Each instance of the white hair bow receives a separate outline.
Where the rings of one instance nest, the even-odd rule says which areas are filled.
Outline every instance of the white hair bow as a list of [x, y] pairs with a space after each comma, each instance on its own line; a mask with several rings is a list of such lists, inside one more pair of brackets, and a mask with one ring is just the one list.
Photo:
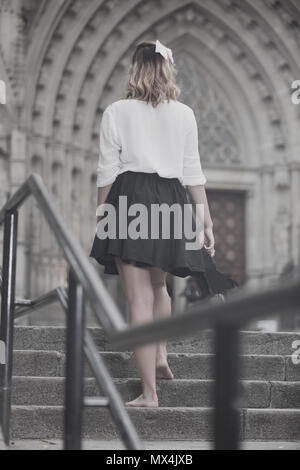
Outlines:
[[156, 40], [156, 47], [155, 51], [156, 53], [160, 53], [166, 60], [169, 58], [174, 65], [173, 53], [172, 55], [172, 50], [163, 45], [159, 40]]

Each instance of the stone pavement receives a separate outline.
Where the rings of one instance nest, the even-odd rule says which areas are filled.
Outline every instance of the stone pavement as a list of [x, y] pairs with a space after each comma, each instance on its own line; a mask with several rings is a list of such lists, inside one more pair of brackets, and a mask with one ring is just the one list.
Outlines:
[[[162, 441], [148, 440], [142, 442], [146, 450], [209, 450], [213, 448], [211, 442], [200, 441], [168, 440]], [[14, 441], [8, 449], [5, 446], [1, 440], [0, 442], [0, 450], [62, 450], [62, 442], [58, 440], [25, 440], [19, 441]], [[258, 441], [246, 441], [241, 444], [241, 450], [300, 450], [300, 442], [292, 442], [270, 441], [266, 442]], [[125, 450], [122, 442], [118, 440], [106, 441], [87, 440], [83, 442], [83, 450]]]

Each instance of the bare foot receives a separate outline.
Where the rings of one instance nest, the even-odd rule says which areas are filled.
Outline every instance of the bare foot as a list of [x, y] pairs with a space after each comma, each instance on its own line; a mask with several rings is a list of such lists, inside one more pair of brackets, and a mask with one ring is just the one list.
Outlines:
[[166, 359], [163, 360], [156, 363], [156, 378], [159, 379], [165, 379], [170, 380], [174, 379], [174, 376], [170, 368]]
[[133, 400], [125, 403], [125, 406], [134, 407], [158, 407], [158, 400], [157, 398], [151, 399], [149, 398], [145, 398], [142, 393], [140, 396]]

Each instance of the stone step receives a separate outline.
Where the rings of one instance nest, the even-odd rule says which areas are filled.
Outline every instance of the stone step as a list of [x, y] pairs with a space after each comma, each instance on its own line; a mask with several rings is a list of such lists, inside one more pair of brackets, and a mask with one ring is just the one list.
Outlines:
[[[201, 408], [197, 407], [189, 408], [179, 408], [160, 407], [156, 409], [128, 409], [138, 433], [142, 439], [202, 439], [209, 440], [213, 439], [212, 420], [213, 416], [211, 408]], [[266, 410], [256, 409], [247, 409], [241, 410], [241, 440], [300, 440], [300, 410], [286, 409], [279, 410], [270, 408]], [[14, 406], [12, 410], [12, 439], [49, 439], [62, 438], [63, 408], [58, 406], [49, 407], [29, 406]], [[109, 410], [105, 409], [89, 409], [84, 412], [84, 436], [87, 438], [108, 440], [118, 438], [118, 432], [111, 418]]]
[[[239, 407], [244, 408], [300, 408], [300, 382], [278, 382], [256, 381], [241, 381], [240, 386], [240, 400]], [[213, 388], [214, 382], [209, 380], [161, 380], [157, 380], [157, 389], [160, 406], [165, 407], [208, 407], [213, 406]], [[30, 405], [47, 406], [63, 405], [65, 389], [64, 388], [65, 382], [63, 378], [26, 377], [13, 377], [12, 404], [26, 406]], [[129, 401], [141, 393], [140, 379], [115, 379], [114, 381], [124, 401]], [[102, 394], [98, 389], [94, 379], [85, 379], [85, 396], [98, 396]]]
[[[291, 355], [293, 352], [293, 342], [300, 339], [300, 333], [270, 333], [246, 331], [241, 333], [240, 337], [242, 350], [243, 354], [268, 355]], [[63, 351], [65, 347], [65, 327], [23, 327], [19, 326], [15, 328], [15, 349], [24, 350], [46, 350]], [[171, 341], [168, 346], [169, 352], [175, 352], [204, 353], [214, 353], [214, 336], [212, 331], [199, 331], [196, 335]], [[89, 328], [100, 350], [112, 351], [116, 349], [110, 344], [101, 328]]]
[[[183, 450], [201, 450], [215, 450], [214, 442], [196, 439], [194, 440], [162, 439], [158, 440], [152, 439], [142, 440], [142, 449], [151, 451], [156, 450], [168, 450], [177, 452]], [[11, 443], [10, 450], [26, 451], [37, 450], [58, 451], [63, 450], [63, 441], [58, 439], [50, 439], [46, 440], [40, 439], [25, 439], [21, 440], [15, 440]], [[242, 441], [239, 446], [240, 450], [254, 450], [258, 451], [265, 450], [271, 451], [280, 450], [300, 450], [300, 441], [289, 441], [275, 440], [261, 441], [251, 440], [249, 441]], [[102, 450], [106, 451], [127, 450], [120, 439], [107, 440], [89, 439], [85, 439], [82, 443], [82, 449], [92, 451]], [[6, 446], [0, 440], [0, 450], [6, 450]]]
[[[242, 380], [291, 381], [299, 381], [300, 367], [294, 364], [291, 357], [275, 356], [268, 355], [264, 356], [260, 355], [243, 355], [240, 361], [240, 377]], [[14, 358], [13, 374], [16, 376], [27, 376], [60, 377], [65, 375], [65, 354], [55, 351], [14, 351]], [[173, 353], [169, 353], [167, 359], [176, 379], [213, 379], [214, 375], [213, 360], [214, 356], [209, 354]], [[112, 376], [118, 378], [138, 377], [137, 371], [133, 355], [133, 353], [125, 352], [102, 352], [101, 354]], [[88, 366], [86, 367], [85, 376], [91, 376]]]

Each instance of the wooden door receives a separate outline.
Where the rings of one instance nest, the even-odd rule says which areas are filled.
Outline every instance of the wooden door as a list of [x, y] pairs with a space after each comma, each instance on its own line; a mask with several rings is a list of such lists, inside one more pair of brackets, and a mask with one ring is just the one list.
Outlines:
[[207, 190], [207, 195], [212, 218], [214, 223], [215, 245], [216, 250], [215, 259], [216, 264], [219, 271], [230, 274], [240, 285], [245, 281], [245, 192], [237, 191], [229, 191]]

